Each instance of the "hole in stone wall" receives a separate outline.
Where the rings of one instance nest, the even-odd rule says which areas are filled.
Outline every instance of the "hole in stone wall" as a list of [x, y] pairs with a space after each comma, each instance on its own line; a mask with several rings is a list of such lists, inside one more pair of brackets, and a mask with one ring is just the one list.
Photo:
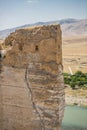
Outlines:
[[1, 52], [0, 54], [0, 58], [2, 58]]
[[59, 50], [60, 49], [60, 45], [58, 45]]
[[6, 58], [6, 56], [5, 54], [3, 58]]
[[23, 46], [21, 45], [19, 45], [19, 50], [22, 51], [23, 50]]
[[38, 51], [39, 49], [37, 45], [35, 47], [35, 51]]

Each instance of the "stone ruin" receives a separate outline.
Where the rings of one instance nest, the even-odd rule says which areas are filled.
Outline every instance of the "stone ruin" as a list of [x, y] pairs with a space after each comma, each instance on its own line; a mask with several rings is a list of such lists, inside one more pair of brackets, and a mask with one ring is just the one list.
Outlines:
[[61, 125], [64, 113], [65, 100], [64, 95], [64, 85], [62, 71], [63, 68], [62, 63], [62, 45], [61, 32], [60, 25], [50, 25], [46, 26], [42, 26], [22, 29], [16, 31], [8, 36], [5, 41], [5, 45], [9, 45], [13, 48], [7, 52], [6, 57], [2, 60], [0, 64], [2, 64], [2, 70], [0, 74], [0, 130], [59, 130]]

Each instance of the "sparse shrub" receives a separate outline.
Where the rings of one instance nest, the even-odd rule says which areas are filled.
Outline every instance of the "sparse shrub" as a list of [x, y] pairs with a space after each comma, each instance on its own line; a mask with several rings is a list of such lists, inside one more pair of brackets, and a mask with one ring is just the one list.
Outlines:
[[74, 103], [74, 105], [78, 105], [78, 103]]
[[72, 89], [75, 89], [76, 83], [74, 82], [70, 82], [70, 85]]

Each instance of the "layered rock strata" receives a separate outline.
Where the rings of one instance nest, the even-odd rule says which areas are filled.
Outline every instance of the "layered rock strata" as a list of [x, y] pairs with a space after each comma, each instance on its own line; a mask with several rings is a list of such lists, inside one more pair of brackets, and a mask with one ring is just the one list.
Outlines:
[[1, 90], [0, 93], [0, 112], [1, 113], [0, 120], [0, 126], [1, 130], [59, 130], [59, 128], [61, 124], [64, 112], [64, 87], [62, 71], [62, 47], [61, 34], [61, 30], [59, 25], [51, 25], [47, 26], [42, 26], [30, 28], [22, 29], [18, 30], [11, 34], [6, 38], [5, 43], [7, 45], [11, 45], [12, 49], [7, 53], [6, 57], [3, 61], [3, 70], [1, 74], [0, 87]]

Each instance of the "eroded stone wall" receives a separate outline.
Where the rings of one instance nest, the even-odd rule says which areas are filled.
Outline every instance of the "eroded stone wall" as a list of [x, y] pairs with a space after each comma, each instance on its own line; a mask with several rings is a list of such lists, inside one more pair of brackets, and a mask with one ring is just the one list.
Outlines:
[[1, 130], [59, 130], [59, 128], [61, 124], [64, 112], [64, 87], [62, 71], [62, 49], [61, 34], [61, 30], [59, 25], [50, 25], [48, 26], [43, 26], [31, 28], [22, 29], [18, 30], [10, 35], [5, 41], [6, 46], [7, 45], [11, 45], [12, 49], [7, 53], [6, 57], [3, 61], [3, 66], [1, 75], [0, 86], [1, 91], [0, 102], [0, 111], [1, 115], [0, 118]]

